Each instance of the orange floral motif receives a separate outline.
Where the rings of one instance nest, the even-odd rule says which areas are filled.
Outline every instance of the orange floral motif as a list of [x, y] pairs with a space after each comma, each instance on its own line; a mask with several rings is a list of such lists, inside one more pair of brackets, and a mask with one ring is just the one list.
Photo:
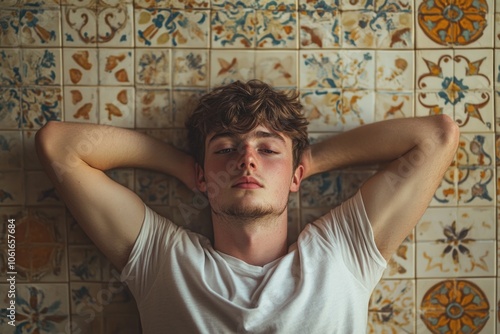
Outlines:
[[472, 334], [481, 332], [488, 320], [490, 307], [487, 299], [483, 291], [475, 284], [469, 281], [463, 280], [446, 280], [436, 284], [427, 291], [422, 300], [421, 305], [422, 312], [421, 317], [428, 329], [433, 333], [468, 333]]
[[482, 35], [487, 23], [486, 16], [488, 12], [488, 6], [486, 0], [459, 0], [455, 1], [445, 0], [432, 0], [428, 1], [423, 1], [419, 8], [418, 23], [425, 34], [433, 41], [441, 45], [467, 45], [479, 39]]

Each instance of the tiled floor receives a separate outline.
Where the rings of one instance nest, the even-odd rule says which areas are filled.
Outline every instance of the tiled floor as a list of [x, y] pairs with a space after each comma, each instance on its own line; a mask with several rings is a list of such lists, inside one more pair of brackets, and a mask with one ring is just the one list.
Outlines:
[[[18, 236], [17, 275], [18, 303], [25, 305], [18, 315], [17, 328], [40, 333], [135, 333], [139, 331], [139, 321], [132, 297], [117, 281], [117, 274], [71, 218], [43, 172], [34, 152], [34, 133], [49, 120], [95, 123], [133, 128], [180, 147], [185, 147], [184, 121], [195, 99], [213, 86], [256, 77], [284, 90], [297, 89], [310, 122], [311, 141], [367, 123], [386, 119], [448, 113], [461, 126], [460, 148], [421, 222], [394, 255], [370, 303], [368, 333], [491, 333], [500, 331], [498, 258], [500, 241], [497, 217], [500, 151], [500, 121], [494, 113], [500, 99], [500, 0], [282, 0], [278, 1], [172, 0], [42, 0], [32, 1], [0, 0], [0, 226], [0, 238], [4, 244], [8, 218], [16, 219]], [[366, 168], [320, 174], [304, 182], [300, 194], [290, 200], [289, 234], [292, 240], [304, 225], [350, 195], [375, 169]], [[155, 173], [127, 169], [110, 172], [109, 176], [138, 193], [154, 209], [195, 229], [207, 230], [183, 218], [177, 204], [188, 196], [187, 190], [173, 179]], [[6, 247], [0, 251], [0, 272], [6, 277]], [[15, 329], [0, 318], [0, 333], [15, 333]], [[0, 281], [0, 300], [5, 301], [8, 285]]]

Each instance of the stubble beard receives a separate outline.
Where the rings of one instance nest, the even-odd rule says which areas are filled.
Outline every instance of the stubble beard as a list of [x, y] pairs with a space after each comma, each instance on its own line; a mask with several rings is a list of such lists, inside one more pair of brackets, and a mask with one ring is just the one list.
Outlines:
[[262, 205], [247, 207], [249, 206], [239, 205], [237, 204], [229, 206], [225, 208], [220, 208], [216, 210], [212, 208], [212, 213], [215, 215], [220, 217], [221, 219], [233, 222], [239, 222], [243, 224], [257, 223], [261, 221], [267, 221], [274, 220], [280, 217], [287, 208], [287, 200], [281, 207], [277, 208], [270, 205]]

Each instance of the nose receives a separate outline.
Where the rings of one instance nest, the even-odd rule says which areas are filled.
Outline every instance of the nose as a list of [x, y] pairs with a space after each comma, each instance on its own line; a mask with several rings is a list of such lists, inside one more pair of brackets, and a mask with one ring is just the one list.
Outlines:
[[256, 164], [256, 160], [255, 153], [252, 148], [246, 146], [241, 148], [238, 164], [239, 169], [255, 169], [257, 165]]

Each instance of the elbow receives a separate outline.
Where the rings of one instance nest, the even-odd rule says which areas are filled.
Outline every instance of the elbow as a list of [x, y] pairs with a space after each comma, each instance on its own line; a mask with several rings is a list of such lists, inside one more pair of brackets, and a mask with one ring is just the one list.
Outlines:
[[42, 164], [50, 154], [51, 151], [54, 151], [56, 144], [56, 135], [60, 126], [60, 122], [54, 121], [50, 121], [41, 128], [41, 129], [36, 132], [35, 139], [35, 146], [37, 154]]
[[442, 151], [447, 152], [451, 154], [455, 153], [458, 147], [459, 142], [460, 130], [456, 122], [449, 116], [444, 114], [442, 115], [437, 115], [432, 117], [433, 125], [433, 133], [432, 137]]

